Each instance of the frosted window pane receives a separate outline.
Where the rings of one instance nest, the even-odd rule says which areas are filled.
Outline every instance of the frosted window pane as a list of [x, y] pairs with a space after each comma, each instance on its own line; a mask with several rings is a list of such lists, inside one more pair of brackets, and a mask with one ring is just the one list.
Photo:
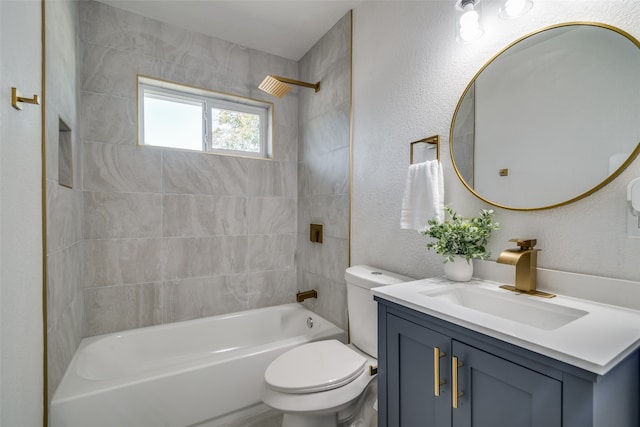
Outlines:
[[202, 103], [183, 102], [160, 99], [145, 95], [144, 102], [144, 144], [157, 146], [199, 150], [203, 150], [203, 136]]

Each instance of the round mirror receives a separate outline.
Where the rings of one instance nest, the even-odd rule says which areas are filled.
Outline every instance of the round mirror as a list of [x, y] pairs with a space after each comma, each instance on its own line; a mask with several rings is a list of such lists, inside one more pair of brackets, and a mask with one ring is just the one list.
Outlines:
[[466, 187], [479, 198], [493, 205], [514, 210], [532, 210], [545, 209], [571, 203], [596, 191], [608, 183], [631, 163], [640, 151], [640, 43], [624, 31], [604, 24], [586, 23], [568, 23], [546, 28], [517, 40], [492, 58], [476, 75], [464, 92], [457, 106], [452, 122], [450, 136], [451, 156], [456, 172]]

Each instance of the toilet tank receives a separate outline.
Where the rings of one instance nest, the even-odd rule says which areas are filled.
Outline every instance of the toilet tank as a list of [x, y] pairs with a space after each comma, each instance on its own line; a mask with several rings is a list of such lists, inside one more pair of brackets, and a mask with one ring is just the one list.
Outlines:
[[370, 290], [377, 287], [416, 280], [412, 278], [366, 265], [348, 267], [345, 272], [345, 278], [347, 286], [347, 295], [350, 339], [352, 344], [371, 356], [377, 358], [377, 305]]

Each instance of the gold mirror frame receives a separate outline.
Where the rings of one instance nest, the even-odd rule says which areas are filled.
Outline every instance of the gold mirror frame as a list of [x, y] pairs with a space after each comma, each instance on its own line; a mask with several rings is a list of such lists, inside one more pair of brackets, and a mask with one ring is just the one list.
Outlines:
[[464, 179], [455, 161], [454, 152], [454, 140], [453, 135], [457, 115], [465, 97], [480, 75], [490, 64], [508, 50], [520, 42], [531, 37], [549, 30], [563, 27], [574, 26], [590, 26], [603, 28], [614, 32], [626, 38], [640, 49], [640, 41], [625, 31], [616, 27], [607, 24], [592, 22], [575, 21], [548, 26], [521, 37], [511, 43], [501, 50], [487, 61], [477, 72], [466, 87], [459, 100], [454, 113], [451, 124], [449, 137], [450, 145], [450, 155], [455, 172], [462, 183], [474, 196], [487, 203], [500, 208], [517, 211], [533, 211], [550, 209], [567, 205], [582, 199], [596, 192], [611, 182], [625, 170], [636, 158], [640, 152], [640, 141], [625, 161], [612, 173], [599, 184], [585, 192], [565, 201], [539, 207], [515, 207], [504, 205], [488, 199], [475, 191]]

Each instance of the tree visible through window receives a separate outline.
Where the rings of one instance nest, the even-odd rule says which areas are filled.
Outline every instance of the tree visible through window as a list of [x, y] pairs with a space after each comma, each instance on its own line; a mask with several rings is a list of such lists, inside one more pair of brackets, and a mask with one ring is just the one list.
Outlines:
[[216, 149], [224, 149], [237, 151], [256, 152], [260, 152], [260, 139], [259, 124], [260, 120], [259, 116], [255, 114], [243, 113], [226, 110], [216, 109], [212, 109], [212, 147]]
[[266, 158], [271, 156], [271, 125], [272, 104], [260, 101], [180, 85], [139, 76], [138, 80], [139, 94], [139, 140], [140, 144]]

